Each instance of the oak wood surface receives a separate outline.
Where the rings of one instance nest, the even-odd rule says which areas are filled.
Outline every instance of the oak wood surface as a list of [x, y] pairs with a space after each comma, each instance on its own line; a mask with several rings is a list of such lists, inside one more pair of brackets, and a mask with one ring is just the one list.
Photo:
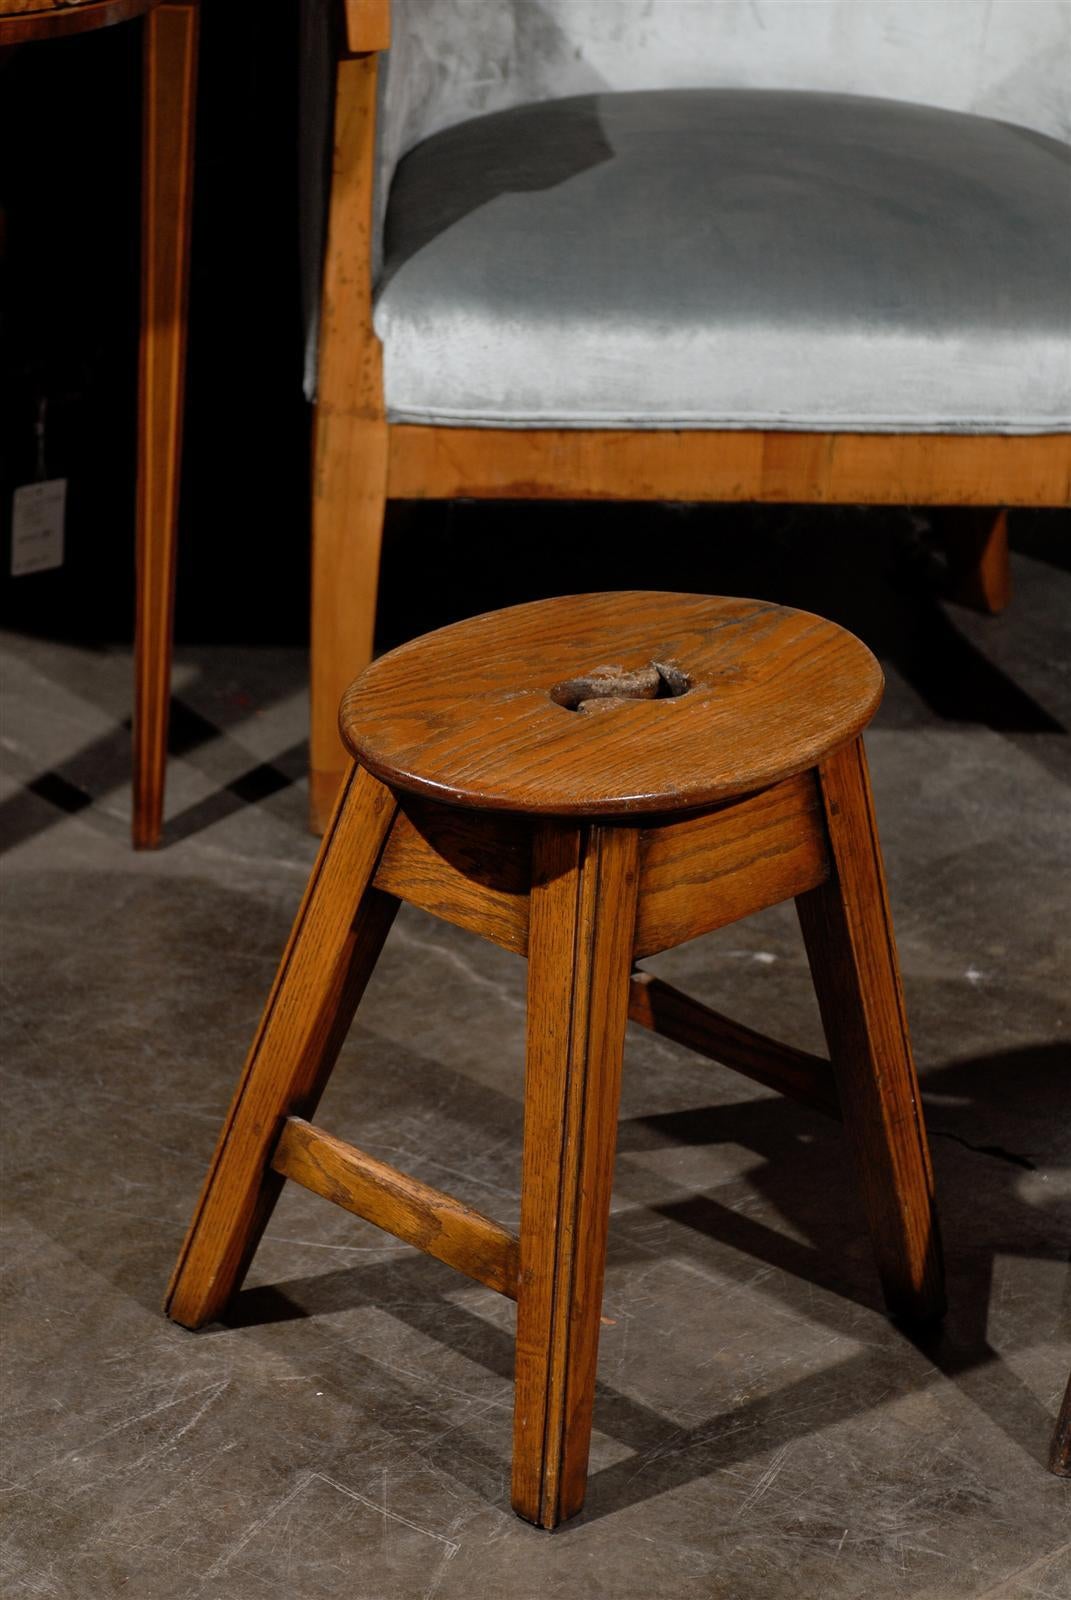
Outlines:
[[134, 19], [153, 9], [161, 0], [73, 0], [7, 0], [0, 0], [0, 47], [59, 38], [103, 28]]
[[0, 0], [0, 19], [10, 15], [16, 15], [34, 12], [47, 12], [64, 11], [88, 2], [88, 0]]
[[[678, 820], [660, 819], [641, 831], [641, 883], [634, 955], [638, 960], [814, 887], [828, 872], [827, 848], [815, 778], [806, 772], [766, 790]], [[520, 954], [528, 953], [531, 819], [509, 813], [473, 812], [404, 794], [376, 873], [376, 887]]]
[[634, 954], [636, 959], [665, 950], [815, 887], [829, 872], [820, 801], [813, 774], [809, 771], [711, 811], [645, 828], [641, 837], [641, 893], [637, 916]]
[[808, 433], [783, 431], [624, 430], [461, 428], [397, 424], [390, 426], [389, 496], [404, 499], [444, 498], [734, 501], [913, 505], [1056, 506], [1071, 504], [1071, 434], [1013, 435]]
[[512, 1502], [521, 1517], [549, 1528], [581, 1508], [586, 1486], [606, 1248], [638, 878], [638, 833], [631, 829], [554, 822], [539, 823], [533, 841], [519, 1295], [517, 1319]]
[[906, 1321], [922, 1323], [942, 1315], [944, 1308], [943, 1272], [931, 1167], [910, 1040], [865, 755], [861, 739], [825, 758], [818, 770], [834, 872], [824, 884], [799, 897], [796, 901], [832, 1062], [843, 1120], [867, 1217], [888, 1309]]
[[841, 1116], [830, 1062], [768, 1037], [709, 1008], [648, 972], [634, 973], [630, 984], [629, 1019], [648, 1029], [768, 1087], [773, 1088], [834, 1117]]
[[132, 836], [135, 848], [155, 847], [161, 834], [166, 769], [184, 401], [197, 56], [198, 6], [169, 0], [156, 6], [145, 21], [142, 219], [142, 297], [139, 360], [138, 464], [136, 527], [136, 594]]
[[516, 1299], [518, 1275], [518, 1240], [507, 1229], [461, 1202], [399, 1171], [303, 1120], [292, 1116], [286, 1122], [272, 1158], [272, 1169], [502, 1294]]
[[371, 658], [387, 475], [388, 435], [383, 410], [381, 348], [372, 325], [371, 268], [377, 57], [372, 53], [337, 63], [331, 185], [320, 311], [318, 384], [313, 443], [312, 549], [310, 697], [310, 805], [313, 827], [320, 828], [333, 803], [347, 760], [338, 732], [338, 705], [347, 684]]
[[389, 48], [391, 36], [391, 0], [344, 0], [344, 12], [346, 31], [346, 48], [350, 54], [371, 53], [379, 52]]
[[[559, 598], [507, 609], [443, 628], [390, 652], [367, 668], [344, 696], [340, 720], [345, 743], [358, 759], [390, 785], [470, 808], [557, 815], [620, 815], [697, 808], [777, 781], [809, 768], [828, 750], [854, 737], [874, 713], [884, 686], [880, 667], [860, 640], [821, 618], [761, 601], [638, 592]], [[653, 662], [678, 668], [692, 683], [687, 693], [658, 699], [607, 698], [573, 711], [555, 702], [552, 692], [558, 683], [607, 665], [629, 669]]]
[[529, 820], [504, 814], [476, 815], [404, 794], [376, 873], [376, 886], [451, 923], [474, 932], [506, 948], [524, 955], [528, 944], [528, 894], [530, 881], [531, 835]]
[[218, 1316], [239, 1283], [272, 1210], [283, 1180], [270, 1171], [269, 1160], [286, 1116], [313, 1114], [394, 916], [397, 901], [370, 886], [396, 808], [393, 796], [369, 775], [354, 768], [348, 778], [314, 868], [228, 1114], [167, 1294], [167, 1314], [191, 1328]]

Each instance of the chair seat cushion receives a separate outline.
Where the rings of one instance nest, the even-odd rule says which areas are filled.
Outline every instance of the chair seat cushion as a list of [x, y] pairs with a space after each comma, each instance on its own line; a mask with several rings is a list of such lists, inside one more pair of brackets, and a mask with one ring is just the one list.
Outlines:
[[711, 89], [613, 93], [532, 104], [462, 123], [423, 142], [402, 160], [392, 184], [375, 317], [384, 346], [387, 412], [394, 421], [517, 427], [708, 427], [881, 431], [1045, 432], [1071, 425], [1071, 149], [1039, 133], [988, 119], [898, 102], [819, 93]]

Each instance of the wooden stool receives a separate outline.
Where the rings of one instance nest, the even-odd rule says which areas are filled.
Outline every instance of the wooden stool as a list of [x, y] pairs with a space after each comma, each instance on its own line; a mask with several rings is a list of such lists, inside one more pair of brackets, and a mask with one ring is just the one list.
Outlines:
[[[218, 1316], [240, 1282], [285, 1179], [291, 1178], [517, 1301], [513, 1506], [524, 1517], [549, 1529], [584, 1503], [624, 1037], [629, 1018], [844, 1120], [889, 1311], [917, 1323], [942, 1314], [943, 1282], [932, 1182], [860, 732], [875, 711], [883, 688], [879, 664], [853, 635], [813, 615], [755, 601], [640, 592], [549, 600], [475, 618], [409, 643], [371, 665], [344, 696], [340, 730], [353, 757], [169, 1288], [168, 1314], [191, 1328]], [[398, 906], [403, 899], [530, 958], [520, 1235], [309, 1124]], [[632, 967], [635, 961], [795, 896], [832, 1059], [826, 1062], [739, 1025]]]

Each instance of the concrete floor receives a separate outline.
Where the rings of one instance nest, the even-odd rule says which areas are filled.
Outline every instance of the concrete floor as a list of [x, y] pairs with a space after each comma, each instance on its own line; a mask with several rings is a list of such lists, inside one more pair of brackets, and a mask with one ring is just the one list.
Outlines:
[[[835, 1126], [638, 1030], [629, 1040], [588, 1509], [552, 1536], [523, 1525], [508, 1510], [512, 1306], [291, 1185], [227, 1324], [192, 1336], [161, 1318], [162, 1292], [315, 847], [303, 827], [304, 660], [298, 651], [182, 650], [166, 848], [138, 858], [127, 849], [128, 652], [9, 634], [4, 642], [6, 1161], [6, 1397], [4, 1596], [152, 1600], [541, 1600], [545, 1597], [1067, 1599], [1071, 1594], [1069, 1491], [1042, 1466], [1069, 1360], [1069, 779], [1067, 527], [1022, 519], [1011, 613], [994, 622], [934, 601], [924, 571], [888, 565], [909, 524], [850, 546], [828, 608], [881, 649], [891, 684], [869, 744], [938, 1179], [953, 1308], [943, 1334], [919, 1349], [886, 1321]], [[524, 969], [519, 960], [418, 913], [403, 910], [318, 1119], [376, 1154], [512, 1223], [517, 1211]], [[782, 907], [650, 963], [711, 1003], [814, 1049], [820, 1037], [792, 907]], [[795, 550], [795, 591], [820, 606], [822, 549]]]

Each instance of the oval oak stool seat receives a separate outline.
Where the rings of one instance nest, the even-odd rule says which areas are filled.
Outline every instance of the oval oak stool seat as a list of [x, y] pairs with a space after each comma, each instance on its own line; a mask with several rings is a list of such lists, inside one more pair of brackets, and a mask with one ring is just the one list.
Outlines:
[[[629, 1019], [842, 1121], [890, 1314], [917, 1325], [941, 1316], [945, 1296], [931, 1174], [861, 735], [881, 696], [882, 672], [868, 650], [844, 630], [811, 615], [757, 601], [635, 592], [550, 600], [468, 620], [402, 646], [368, 668], [345, 694], [340, 725], [354, 760], [340, 794], [227, 1118], [168, 1292], [168, 1315], [192, 1329], [218, 1317], [240, 1284], [285, 1179], [293, 1180], [517, 1301], [512, 1503], [520, 1515], [547, 1529], [580, 1510], [585, 1494], [623, 1051]], [[310, 1121], [402, 899], [529, 958], [520, 1235], [458, 1200], [388, 1166]], [[795, 898], [828, 1044], [828, 1061], [741, 1025], [635, 967], [638, 960], [789, 898]]]
[[350, 753], [385, 783], [457, 805], [542, 814], [586, 816], [692, 809], [775, 782], [815, 765], [827, 751], [853, 737], [874, 716], [884, 681], [872, 654], [849, 632], [813, 615], [760, 601], [641, 592], [587, 595], [523, 605], [461, 622], [400, 646], [366, 669], [344, 696], [339, 725]]

